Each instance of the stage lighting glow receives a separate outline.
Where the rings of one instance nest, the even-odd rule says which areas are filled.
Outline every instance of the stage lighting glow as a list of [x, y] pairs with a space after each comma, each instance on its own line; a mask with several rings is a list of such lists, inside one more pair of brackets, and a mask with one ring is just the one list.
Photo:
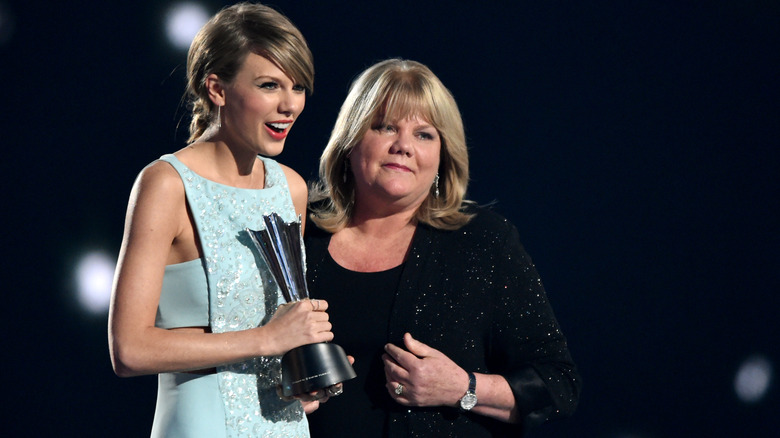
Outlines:
[[0, 2], [0, 46], [3, 45], [9, 41], [14, 33], [15, 23], [14, 17], [7, 6], [5, 2]]
[[178, 49], [187, 50], [192, 40], [201, 27], [208, 21], [210, 15], [202, 5], [195, 3], [180, 3], [171, 7], [166, 16], [166, 32], [170, 43]]
[[771, 362], [763, 356], [757, 355], [746, 359], [739, 368], [735, 377], [734, 386], [737, 397], [743, 402], [748, 403], [754, 403], [760, 401], [766, 394], [769, 388], [772, 378], [773, 371]]
[[108, 310], [116, 261], [104, 253], [100, 252], [91, 252], [83, 257], [77, 264], [75, 276], [76, 278], [76, 287], [79, 301], [83, 308], [91, 313], [98, 314], [105, 314]]

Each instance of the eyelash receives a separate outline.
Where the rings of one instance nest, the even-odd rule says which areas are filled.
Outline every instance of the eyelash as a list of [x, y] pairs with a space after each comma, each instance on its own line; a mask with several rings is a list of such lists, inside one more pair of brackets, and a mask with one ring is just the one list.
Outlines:
[[[271, 81], [268, 82], [260, 83], [259, 88], [266, 89], [275, 89], [279, 88], [279, 84], [275, 82]], [[293, 85], [292, 90], [298, 92], [306, 92], [306, 88], [302, 85], [297, 84]]]

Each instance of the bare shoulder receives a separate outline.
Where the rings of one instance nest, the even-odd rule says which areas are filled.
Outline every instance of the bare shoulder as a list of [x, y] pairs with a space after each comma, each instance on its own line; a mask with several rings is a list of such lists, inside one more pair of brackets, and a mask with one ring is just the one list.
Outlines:
[[280, 165], [286, 177], [291, 197], [295, 206], [296, 213], [301, 215], [304, 225], [305, 223], [306, 206], [308, 201], [308, 192], [305, 180], [295, 171], [291, 168], [280, 163]]
[[183, 184], [178, 173], [169, 163], [158, 160], [146, 166], [139, 174], [135, 182], [133, 189], [132, 201], [137, 203], [149, 201], [159, 207], [163, 205], [176, 205], [170, 204], [184, 199], [185, 194]]
[[288, 166], [283, 164], [279, 163], [287, 179], [289, 185], [295, 184], [299, 184], [305, 186], [305, 180], [294, 170]]
[[183, 192], [183, 184], [179, 175], [172, 165], [164, 161], [159, 160], [151, 163], [142, 169], [138, 176], [136, 183], [147, 189], [151, 189], [155, 188], [165, 190], [174, 190], [180, 187]]
[[307, 193], [307, 188], [305, 180], [293, 169], [283, 164], [279, 163], [285, 175], [290, 191], [293, 196], [299, 195]]

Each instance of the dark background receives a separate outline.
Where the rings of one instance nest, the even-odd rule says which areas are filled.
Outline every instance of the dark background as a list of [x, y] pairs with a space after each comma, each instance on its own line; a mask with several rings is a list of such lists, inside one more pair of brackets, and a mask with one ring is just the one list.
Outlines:
[[[296, 22], [312, 46], [317, 73], [314, 92], [279, 158], [310, 180], [350, 81], [367, 65], [390, 56], [425, 62], [453, 92], [463, 112], [471, 154], [470, 198], [482, 203], [497, 201], [496, 209], [516, 223], [525, 246], [537, 264], [585, 383], [579, 410], [573, 419], [543, 426], [535, 436], [620, 438], [741, 436], [771, 437], [780, 427], [777, 379], [780, 300], [778, 296], [778, 155], [780, 14], [777, 2], [695, 1], [365, 2], [299, 2], [277, 0], [271, 3]], [[106, 316], [85, 316], [73, 302], [71, 279], [75, 254], [86, 246], [118, 252], [129, 190], [138, 171], [149, 162], [184, 145], [188, 120], [181, 105], [185, 56], [165, 43], [162, 18], [170, 2], [0, 2], [12, 15], [13, 30], [0, 20], [0, 88], [4, 194], [3, 268], [6, 287], [3, 312], [5, 436], [148, 436], [155, 403], [156, 377], [118, 379], [111, 370], [106, 341]], [[775, 365], [774, 380], [765, 398], [755, 404], [740, 403], [733, 390], [734, 375], [744, 359], [758, 353]], [[205, 2], [213, 13], [224, 3]]]

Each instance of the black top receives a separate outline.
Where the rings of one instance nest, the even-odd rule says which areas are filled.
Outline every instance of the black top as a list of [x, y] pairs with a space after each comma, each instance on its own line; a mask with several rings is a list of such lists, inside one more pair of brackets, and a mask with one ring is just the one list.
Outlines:
[[[337, 433], [321, 433], [320, 436], [367, 437], [382, 437], [386, 410], [398, 406], [388, 395], [383, 385], [385, 380], [381, 356], [384, 351], [384, 345], [389, 341], [387, 328], [394, 297], [400, 280], [403, 265], [383, 272], [369, 273], [354, 272], [340, 267], [325, 250], [317, 281], [317, 288], [320, 284], [339, 285], [338, 293], [328, 293], [327, 298], [317, 289], [310, 288], [313, 297], [327, 299], [329, 306], [328, 311], [335, 335], [333, 342], [343, 347], [348, 354], [357, 359], [353, 366], [357, 377], [345, 383], [345, 391], [338, 397], [333, 399], [334, 403], [325, 403], [329, 408], [322, 415], [310, 416], [310, 422], [317, 424], [317, 428], [324, 431], [329, 427], [336, 427]], [[353, 418], [355, 414], [353, 406], [364, 406], [357, 418]]]
[[[359, 378], [345, 383], [344, 394], [325, 403], [308, 417], [313, 437], [344, 436], [420, 436], [485, 437], [522, 436], [524, 431], [549, 419], [570, 415], [576, 407], [579, 396], [580, 379], [535, 268], [520, 243], [517, 231], [511, 223], [492, 211], [476, 208], [476, 218], [460, 229], [453, 231], [438, 230], [425, 225], [418, 225], [407, 261], [400, 268], [380, 273], [355, 273], [338, 266], [326, 251], [331, 236], [310, 223], [306, 236], [309, 289], [313, 297], [327, 299], [336, 342], [357, 359], [354, 366]], [[453, 407], [409, 408], [397, 404], [387, 393], [381, 355], [387, 341], [403, 346], [402, 336], [405, 332], [445, 354], [467, 371], [504, 375], [514, 392], [522, 417], [521, 424], [509, 425], [471, 412], [465, 413]], [[400, 269], [400, 280], [392, 273]]]

